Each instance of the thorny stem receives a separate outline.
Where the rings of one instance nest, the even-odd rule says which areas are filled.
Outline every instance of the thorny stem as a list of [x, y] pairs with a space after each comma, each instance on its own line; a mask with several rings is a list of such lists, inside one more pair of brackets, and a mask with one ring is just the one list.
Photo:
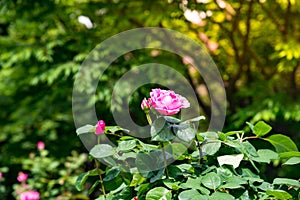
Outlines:
[[95, 166], [98, 172], [98, 176], [99, 176], [100, 183], [102, 190], [103, 195], [106, 196], [105, 190], [102, 177], [100, 169], [100, 164], [96, 158], [94, 158], [95, 162]]
[[161, 146], [164, 159], [164, 164], [165, 168], [166, 178], [169, 179], [168, 171], [167, 166], [167, 162], [166, 155], [163, 142], [160, 142], [160, 144]]

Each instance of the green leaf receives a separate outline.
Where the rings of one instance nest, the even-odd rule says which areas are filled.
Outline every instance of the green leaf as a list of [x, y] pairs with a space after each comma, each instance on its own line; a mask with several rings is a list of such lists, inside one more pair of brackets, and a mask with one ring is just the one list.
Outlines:
[[242, 148], [243, 146], [246, 151], [244, 153], [249, 157], [258, 157], [258, 156], [257, 152], [255, 148], [250, 142], [246, 141], [242, 143]]
[[236, 168], [241, 164], [239, 163], [243, 160], [244, 154], [237, 154], [235, 155], [226, 155], [217, 157], [218, 162], [220, 166], [224, 165], [224, 164], [228, 165], [232, 165], [235, 169]]
[[294, 198], [290, 195], [290, 194], [285, 191], [281, 190], [267, 190], [266, 193], [270, 196], [272, 196], [278, 199], [282, 200], [286, 200]]
[[158, 145], [147, 144], [142, 142], [143, 141], [138, 141], [141, 146], [142, 146], [142, 150], [145, 151], [157, 150], [159, 147]]
[[221, 141], [226, 141], [227, 140], [227, 136], [222, 132], [218, 132], [219, 138]]
[[257, 162], [262, 163], [270, 163], [272, 159], [273, 160], [279, 159], [279, 157], [277, 153], [271, 150], [267, 149], [261, 149], [257, 151], [258, 157], [252, 157], [251, 159]]
[[180, 143], [172, 143], [165, 146], [165, 151], [171, 154], [175, 160], [176, 160], [182, 156], [187, 150], [187, 147]]
[[103, 181], [110, 181], [117, 177], [120, 173], [121, 171], [122, 170], [117, 167], [114, 167], [110, 169], [106, 172], [105, 178], [104, 176]]
[[134, 173], [133, 176], [132, 181], [131, 179], [130, 187], [142, 184], [146, 179], [147, 181], [147, 179], [143, 177], [140, 173]]
[[179, 184], [182, 182], [178, 181], [175, 182], [169, 179], [164, 179], [163, 182], [166, 187], [172, 190], [178, 190], [180, 188], [179, 185]]
[[[116, 166], [117, 164], [115, 160], [111, 157], [104, 157], [106, 158], [101, 158], [101, 162], [102, 161], [107, 165], [112, 166]], [[123, 159], [123, 154], [122, 157]]]
[[219, 176], [214, 172], [211, 172], [209, 173], [204, 176], [203, 176], [201, 181], [204, 186], [210, 189], [213, 189], [214, 190], [218, 188], [221, 184], [221, 180]]
[[117, 151], [126, 151], [134, 149], [136, 146], [136, 141], [134, 140], [126, 140], [124, 141], [120, 141], [118, 144]]
[[194, 118], [184, 121], [188, 123], [193, 122], [197, 122], [201, 120], [205, 120], [205, 116], [199, 116]]
[[165, 117], [161, 117], [157, 119], [156, 119], [151, 126], [150, 132], [152, 139], [152, 141], [156, 141], [167, 142], [172, 141], [175, 137], [171, 129], [171, 127], [166, 121], [164, 118]]
[[288, 151], [290, 152], [285, 152], [279, 153], [279, 155], [280, 159], [284, 159], [294, 157], [300, 157], [300, 152], [296, 151]]
[[163, 176], [165, 172], [165, 168], [161, 168], [161, 169], [154, 171], [153, 170], [153, 175], [150, 179], [150, 183], [153, 183], [161, 179], [162, 179]]
[[95, 170], [91, 170], [87, 172], [80, 174], [77, 178], [75, 184], [76, 189], [79, 191], [81, 191], [83, 188], [83, 186], [87, 180], [89, 176], [98, 176], [98, 172], [99, 173], [97, 169], [93, 169]]
[[166, 168], [168, 168], [169, 176], [170, 177], [174, 178], [176, 180], [180, 177], [184, 176], [183, 175], [182, 171], [176, 166], [172, 165], [170, 165]]
[[153, 137], [158, 134], [162, 131], [166, 123], [166, 120], [162, 117], [160, 117], [155, 120], [154, 121], [151, 126], [151, 136]]
[[158, 187], [151, 189], [146, 195], [146, 200], [171, 200], [172, 196], [171, 191], [163, 187]]
[[219, 138], [218, 133], [214, 132], [209, 132], [211, 131], [207, 132], [200, 133], [200, 135], [206, 139], [218, 139]]
[[252, 132], [254, 132], [254, 125], [252, 123], [248, 122], [245, 123], [248, 125]]
[[226, 184], [219, 186], [223, 188], [233, 189], [240, 188], [245, 188], [241, 185], [243, 184], [247, 184], [247, 180], [241, 177], [237, 176], [232, 176], [227, 179], [226, 180]]
[[232, 195], [225, 193], [220, 192], [216, 192], [212, 194], [209, 198], [209, 200], [233, 200], [235, 199]]
[[105, 190], [111, 191], [111, 194], [114, 190], [118, 190], [118, 189], [124, 182], [124, 181], [121, 176], [118, 176], [113, 179], [109, 181], [104, 181], [103, 184], [105, 188]]
[[95, 181], [95, 182], [89, 190], [88, 193], [89, 195], [93, 193], [96, 187], [99, 185], [100, 181], [101, 180], [99, 180]]
[[207, 198], [203, 195], [200, 194], [197, 190], [193, 189], [189, 190], [186, 190], [180, 193], [178, 197], [178, 200], [206, 200]]
[[245, 132], [243, 131], [229, 131], [231, 132], [226, 132], [225, 135], [228, 136], [239, 134], [241, 134]]
[[275, 134], [277, 135], [272, 135], [269, 137], [265, 138], [265, 140], [269, 141], [275, 148], [278, 153], [294, 151], [298, 151], [296, 144], [287, 136], [280, 134]]
[[[109, 132], [114, 133], [118, 131], [122, 131], [129, 132], [129, 130], [121, 128], [122, 127], [116, 126], [106, 126], [105, 129], [105, 131]], [[126, 137], [125, 135], [124, 137]]]
[[82, 191], [83, 187], [83, 186], [85, 183], [88, 177], [87, 173], [88, 175], [87, 171], [86, 173], [83, 173], [78, 176], [75, 183], [75, 186], [78, 191]]
[[202, 151], [209, 155], [213, 155], [220, 149], [221, 145], [221, 141], [217, 140], [207, 140], [203, 143], [202, 150]]
[[287, 160], [287, 161], [282, 164], [284, 165], [295, 165], [300, 163], [300, 157], [292, 157]]
[[193, 189], [191, 188], [198, 189], [200, 186], [202, 177], [193, 178], [189, 177], [186, 182], [181, 184], [180, 187], [180, 188], [185, 189], [189, 188]]
[[272, 190], [274, 189], [274, 186], [271, 184], [267, 182], [262, 182], [261, 184], [257, 186], [257, 188], [263, 190], [263, 191]]
[[[161, 169], [165, 167], [164, 164], [164, 158], [163, 154], [161, 150], [155, 150], [148, 153], [142, 152], [138, 152], [135, 162], [138, 170], [144, 178], [149, 178], [153, 176], [156, 175], [154, 172]], [[172, 157], [168, 152], [164, 152], [166, 153], [167, 164], [172, 158]]]
[[266, 122], [260, 121], [258, 123], [257, 122], [253, 128], [253, 132], [256, 136], [261, 137], [265, 135], [271, 131], [272, 127], [265, 123]]
[[174, 117], [168, 116], [164, 116], [163, 118], [168, 122], [175, 124], [176, 124], [181, 122], [182, 121]]
[[259, 175], [258, 175], [254, 173], [248, 168], [244, 168], [240, 169], [242, 170], [242, 175], [243, 177], [247, 177], [249, 181], [249, 178], [254, 178], [251, 180], [258, 179], [259, 179]]
[[185, 142], [189, 142], [193, 140], [194, 139], [196, 134], [196, 130], [189, 126], [191, 125], [188, 124], [181, 124], [176, 127], [178, 128], [174, 128], [174, 131], [177, 137]]
[[300, 187], [300, 182], [297, 180], [286, 178], [275, 178], [273, 181], [274, 186], [275, 184], [279, 185], [283, 185], [292, 186]]
[[114, 199], [130, 199], [132, 196], [132, 191], [130, 187], [126, 186], [127, 185], [123, 183], [117, 190], [113, 191], [114, 194], [117, 194]]
[[81, 127], [76, 130], [77, 136], [82, 134], [94, 132], [95, 130], [95, 126], [88, 124], [86, 125]]
[[203, 194], [209, 195], [210, 193], [210, 191], [209, 190], [205, 188], [200, 185], [201, 183], [202, 177], [192, 178], [189, 177], [186, 182], [187, 183], [182, 183], [180, 186], [180, 188], [185, 189], [196, 189], [198, 190]]
[[95, 145], [90, 151], [90, 155], [94, 157], [95, 158], [103, 158], [111, 156], [115, 154], [115, 151], [112, 146], [111, 146], [107, 144], [97, 144], [99, 145]]
[[148, 192], [152, 187], [153, 189], [153, 184], [147, 183], [143, 184], [141, 184], [141, 185], [137, 187], [137, 192], [138, 198], [142, 199], [139, 197], [143, 196], [142, 200], [143, 199], [145, 198], [145, 193]]

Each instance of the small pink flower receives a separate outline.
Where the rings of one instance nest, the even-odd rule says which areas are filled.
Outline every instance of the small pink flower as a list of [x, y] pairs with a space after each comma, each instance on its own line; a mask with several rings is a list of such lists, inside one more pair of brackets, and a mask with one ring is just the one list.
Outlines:
[[35, 191], [27, 191], [20, 194], [20, 200], [38, 200], [40, 199], [39, 192]]
[[96, 135], [104, 133], [105, 127], [105, 122], [103, 120], [99, 120], [96, 126], [95, 134], [98, 134]]
[[151, 99], [150, 97], [148, 100], [145, 98], [144, 98], [141, 104], [141, 106], [142, 110], [146, 111], [150, 110], [151, 106], [151, 102], [152, 104]]
[[3, 175], [1, 171], [0, 174], [0, 181], [3, 177]]
[[189, 101], [185, 98], [171, 90], [152, 89], [152, 92], [150, 92], [151, 99], [152, 103], [152, 105], [156, 111], [157, 110], [160, 113], [164, 115], [168, 115], [168, 116], [176, 114], [183, 108], [188, 108], [190, 105]]
[[40, 150], [44, 150], [45, 146], [45, 143], [43, 141], [39, 141], [37, 144], [37, 149]]
[[20, 182], [25, 182], [27, 180], [28, 176], [28, 174], [21, 172], [19, 172], [18, 175], [17, 180]]

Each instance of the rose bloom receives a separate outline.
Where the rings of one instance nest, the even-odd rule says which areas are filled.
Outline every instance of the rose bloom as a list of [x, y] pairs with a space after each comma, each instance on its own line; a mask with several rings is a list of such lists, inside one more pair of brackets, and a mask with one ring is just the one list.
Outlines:
[[156, 111], [157, 110], [160, 113], [164, 115], [168, 115], [168, 116], [176, 114], [182, 109], [180, 108], [188, 108], [190, 105], [189, 101], [185, 98], [171, 90], [152, 89], [152, 92], [150, 92], [151, 100], [152, 101], [152, 105]]
[[41, 141], [40, 140], [37, 144], [37, 149], [39, 150], [43, 150], [45, 147], [45, 143]]
[[96, 135], [104, 133], [105, 127], [105, 122], [103, 120], [99, 120], [96, 126], [95, 134], [98, 134]]
[[20, 182], [25, 182], [27, 180], [28, 176], [28, 174], [21, 172], [19, 172], [18, 175], [17, 180]]
[[40, 196], [39, 198], [39, 192], [35, 191], [27, 191], [25, 192], [24, 192], [20, 194], [20, 200], [39, 200]]

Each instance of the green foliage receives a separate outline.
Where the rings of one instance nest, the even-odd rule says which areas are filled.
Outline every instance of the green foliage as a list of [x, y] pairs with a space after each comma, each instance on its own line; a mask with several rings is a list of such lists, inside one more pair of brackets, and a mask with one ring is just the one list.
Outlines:
[[[299, 165], [298, 151], [294, 143], [289, 137], [279, 134], [275, 134], [264, 137], [272, 129], [269, 125], [262, 121], [255, 124], [248, 123], [252, 133], [247, 137], [243, 131], [233, 131], [225, 133], [207, 132], [202, 133], [186, 132], [186, 138], [190, 138], [188, 147], [186, 141], [177, 134], [180, 129], [186, 130], [185, 126], [179, 125], [198, 121], [201, 117], [192, 120], [182, 121], [172, 117], [158, 117], [151, 126], [152, 138], [148, 144], [136, 138], [120, 135], [121, 131], [113, 134], [119, 138], [116, 147], [101, 143], [92, 148], [90, 155], [101, 160], [95, 160], [96, 168], [80, 175], [77, 180], [77, 189], [81, 190], [87, 182], [94, 186], [89, 189], [94, 192], [96, 187], [101, 191], [99, 199], [116, 199], [120, 198], [129, 199], [143, 199], [147, 200], [156, 199], [239, 199], [249, 198], [254, 199], [296, 199], [299, 194], [299, 180], [277, 177], [270, 183], [263, 174], [266, 164], [273, 165]], [[274, 147], [270, 149], [261, 146], [255, 147], [249, 142], [254, 139], [266, 140]], [[115, 165], [98, 168], [106, 156], [115, 161]], [[130, 166], [129, 162], [133, 158], [136, 163]], [[95, 156], [96, 148], [100, 156]], [[93, 176], [99, 177], [96, 179], [89, 179]], [[168, 135], [164, 132], [168, 128]], [[107, 131], [106, 136], [111, 136]], [[113, 182], [113, 186], [107, 186]]]
[[[84, 190], [83, 186], [74, 188], [74, 185], [77, 178], [77, 174], [83, 172], [83, 168], [81, 167], [87, 158], [87, 154], [79, 154], [75, 151], [72, 151], [70, 156], [66, 157], [66, 159], [57, 160], [57, 159], [49, 155], [49, 151], [45, 149], [39, 151], [36, 153], [31, 153], [28, 158], [24, 159], [21, 170], [29, 174], [29, 178], [26, 180], [26, 184], [22, 183], [17, 183], [13, 185], [14, 190], [13, 194], [16, 199], [19, 198], [20, 192], [21, 191], [30, 189], [38, 191], [40, 194], [40, 199], [69, 199], [88, 199], [87, 195], [83, 193], [79, 193], [76, 189]], [[85, 177], [81, 175], [79, 179], [84, 179]], [[16, 177], [15, 173], [13, 177]]]

